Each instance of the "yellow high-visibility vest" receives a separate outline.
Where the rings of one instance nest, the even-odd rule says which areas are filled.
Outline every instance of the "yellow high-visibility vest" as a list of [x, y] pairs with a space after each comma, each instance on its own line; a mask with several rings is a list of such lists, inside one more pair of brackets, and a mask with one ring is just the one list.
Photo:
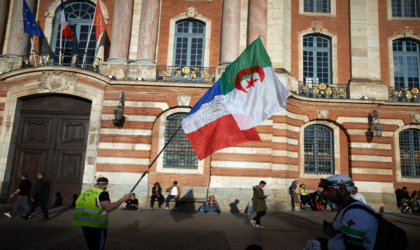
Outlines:
[[307, 189], [300, 188], [301, 194], [302, 195], [308, 195], [307, 191], [305, 190]]
[[73, 213], [72, 225], [76, 226], [80, 226], [100, 228], [108, 228], [108, 212], [105, 210], [96, 206], [96, 203], [100, 194], [103, 192], [108, 192], [101, 189], [95, 188], [86, 191], [81, 194], [76, 201], [76, 207]]

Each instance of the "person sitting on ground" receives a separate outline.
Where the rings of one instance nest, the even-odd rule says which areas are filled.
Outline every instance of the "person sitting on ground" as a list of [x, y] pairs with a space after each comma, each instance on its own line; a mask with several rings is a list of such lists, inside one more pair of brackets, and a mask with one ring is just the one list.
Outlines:
[[406, 187], [403, 187], [403, 190], [401, 194], [400, 205], [402, 209], [401, 212], [406, 213], [410, 212], [409, 211], [409, 209], [413, 209], [414, 207], [414, 203], [410, 201], [410, 196], [408, 192]]
[[164, 198], [162, 194], [162, 189], [159, 183], [160, 182], [156, 182], [153, 187], [152, 189], [151, 204], [150, 210], [153, 210], [155, 200], [158, 200], [158, 209], [161, 210], [161, 205], [163, 204], [164, 200]]
[[206, 201], [204, 213], [211, 212], [215, 212], [220, 213], [220, 208], [218, 203], [215, 199], [215, 197], [214, 195], [210, 195], [208, 200]]
[[122, 209], [127, 210], [137, 211], [139, 210], [138, 207], [138, 199], [136, 199], [135, 194], [136, 193], [132, 193], [130, 197], [126, 202], [125, 200], [124, 208]]
[[177, 181], [174, 181], [173, 184], [173, 186], [166, 189], [166, 192], [170, 193], [166, 199], [166, 209], [169, 209], [169, 202], [173, 197], [175, 200], [176, 204], [174, 209], [177, 210], [178, 208], [179, 202], [179, 198], [181, 194], [181, 188], [177, 185]]
[[363, 195], [359, 193], [358, 192], [358, 188], [355, 186], [353, 191], [350, 193], [352, 194], [350, 194], [353, 199], [363, 202], [365, 204], [367, 204], [365, 199]]
[[322, 211], [323, 209], [323, 201], [322, 199], [323, 197], [320, 190], [314, 191], [311, 195], [312, 206], [311, 206], [314, 211]]
[[61, 194], [62, 193], [58, 192], [54, 195], [56, 195], [56, 200], [54, 204], [54, 207], [57, 207], [62, 206], [62, 202], [63, 200], [61, 196]]
[[420, 214], [420, 191], [416, 192], [416, 193], [413, 198], [413, 202], [417, 203], [418, 209]]
[[300, 198], [303, 204], [304, 208], [311, 208], [310, 204], [311, 202], [311, 200], [307, 190], [305, 184], [301, 184], [299, 190], [300, 194]]
[[289, 188], [289, 193], [291, 194], [292, 198], [293, 206], [294, 204], [293, 211], [299, 211], [299, 201], [298, 192], [299, 194], [298, 187], [298, 180], [294, 180], [296, 181], [293, 181], [291, 186]]

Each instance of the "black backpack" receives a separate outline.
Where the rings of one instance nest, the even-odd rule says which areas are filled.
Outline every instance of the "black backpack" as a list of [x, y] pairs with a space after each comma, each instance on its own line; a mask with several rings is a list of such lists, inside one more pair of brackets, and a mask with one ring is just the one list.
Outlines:
[[377, 232], [375, 245], [374, 250], [405, 250], [409, 244], [404, 230], [396, 226], [384, 218], [383, 218], [382, 214], [376, 213], [364, 206], [359, 204], [349, 205], [343, 213], [342, 218], [344, 218], [345, 213], [349, 210], [355, 208], [359, 208], [364, 210], [372, 215], [378, 219], [378, 228]]

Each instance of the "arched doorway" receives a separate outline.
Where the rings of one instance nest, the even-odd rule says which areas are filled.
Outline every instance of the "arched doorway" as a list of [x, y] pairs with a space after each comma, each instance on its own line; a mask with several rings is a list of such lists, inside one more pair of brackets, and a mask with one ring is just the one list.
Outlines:
[[[20, 175], [25, 171], [28, 175], [28, 179], [32, 181], [33, 187], [36, 182], [36, 176], [38, 172], [45, 172], [46, 178], [49, 182], [50, 186], [49, 203], [53, 200], [56, 192], [60, 192], [63, 199], [63, 204], [71, 204], [73, 194], [80, 194], [82, 186], [87, 144], [88, 144], [89, 126], [91, 107], [91, 101], [64, 95], [54, 95], [52, 96], [39, 96], [28, 98], [21, 98], [20, 114], [12, 168], [10, 186], [11, 190], [16, 190], [20, 182]], [[8, 202], [14, 202], [11, 198]]]

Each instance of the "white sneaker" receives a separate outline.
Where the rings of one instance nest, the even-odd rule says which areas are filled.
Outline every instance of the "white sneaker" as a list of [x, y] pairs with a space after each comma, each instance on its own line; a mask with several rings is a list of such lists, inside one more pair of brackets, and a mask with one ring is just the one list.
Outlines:
[[256, 225], [257, 228], [264, 228], [264, 226], [262, 225]]
[[256, 221], [255, 221], [251, 219], [250, 221], [255, 227], [256, 225]]
[[166, 210], [170, 209], [168, 208], [170, 207], [166, 207]]
[[4, 215], [10, 218], [13, 217], [8, 213], [4, 213]]
[[299, 211], [299, 208], [296, 208], [295, 211]]

